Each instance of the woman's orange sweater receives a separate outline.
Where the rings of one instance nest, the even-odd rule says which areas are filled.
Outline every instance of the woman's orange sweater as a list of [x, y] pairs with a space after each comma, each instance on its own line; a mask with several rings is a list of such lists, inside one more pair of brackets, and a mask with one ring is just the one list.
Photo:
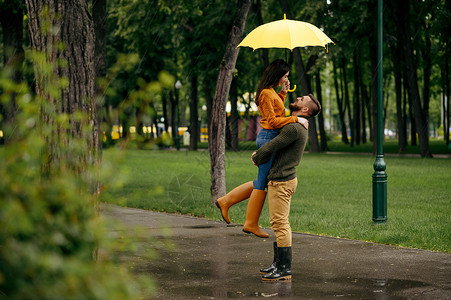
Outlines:
[[295, 123], [299, 121], [296, 116], [285, 117], [285, 109], [284, 104], [285, 98], [287, 93], [282, 91], [277, 95], [273, 88], [268, 89], [263, 89], [260, 94], [258, 100], [258, 109], [260, 114], [262, 118], [260, 122], [262, 128], [269, 129], [276, 129], [281, 128], [285, 125], [291, 123]]

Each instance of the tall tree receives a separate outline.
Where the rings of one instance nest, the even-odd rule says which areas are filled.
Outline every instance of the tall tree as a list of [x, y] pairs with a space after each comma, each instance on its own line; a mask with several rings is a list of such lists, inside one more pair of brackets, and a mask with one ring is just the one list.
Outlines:
[[400, 0], [398, 3], [399, 12], [401, 12], [398, 21], [398, 26], [400, 26], [402, 30], [402, 34], [398, 37], [400, 40], [404, 50], [404, 57], [406, 66], [407, 80], [407, 85], [409, 97], [412, 101], [414, 116], [418, 135], [420, 150], [421, 157], [432, 157], [432, 156], [429, 146], [429, 137], [428, 118], [425, 114], [421, 101], [418, 87], [417, 70], [414, 60], [414, 51], [411, 40], [410, 19], [410, 2], [406, 0]]
[[239, 43], [242, 36], [248, 12], [251, 4], [251, 0], [238, 0], [236, 12], [231, 30], [228, 38], [224, 55], [219, 68], [219, 72], [213, 103], [210, 129], [209, 133], [211, 137], [209, 148], [210, 152], [211, 170], [211, 188], [212, 204], [218, 198], [226, 194], [225, 167], [225, 129], [226, 123], [225, 108], [231, 84], [233, 71], [235, 67], [239, 49], [235, 49]]
[[193, 72], [191, 75], [191, 88], [190, 99], [191, 97], [190, 106], [190, 137], [189, 150], [197, 150], [198, 146], [200, 128], [199, 128], [198, 105], [198, 78], [197, 74]]
[[324, 127], [324, 108], [322, 99], [322, 95], [321, 80], [320, 71], [318, 71], [315, 77], [316, 79], [316, 96], [322, 107], [322, 110], [318, 116], [318, 120], [320, 133], [321, 151], [326, 151], [328, 150], [327, 141], [326, 135]]
[[362, 125], [361, 112], [360, 83], [360, 79], [359, 64], [357, 52], [358, 48], [356, 48], [354, 52], [353, 62], [354, 76], [354, 123], [355, 137], [355, 141], [356, 145], [360, 145], [361, 137], [361, 123]]
[[230, 124], [231, 142], [230, 140], [231, 147], [233, 151], [238, 151], [239, 149], [239, 139], [238, 124], [239, 120], [238, 105], [238, 100], [237, 81], [237, 77], [233, 77], [231, 84], [230, 97], [231, 108], [230, 117]]
[[[258, 21], [258, 26], [263, 25], [264, 23], [262, 13], [262, 4], [261, 0], [257, 0], [252, 4], [252, 8], [255, 13], [256, 17]], [[269, 61], [269, 49], [265, 48], [258, 52], [262, 54], [261, 55], [263, 63], [264, 66], [268, 66], [270, 62]]]
[[[107, 72], [106, 50], [107, 34], [107, 29], [106, 4], [106, 0], [94, 0], [92, 7], [92, 17], [94, 26], [95, 38], [95, 64], [96, 78], [105, 77]], [[95, 89], [98, 90], [98, 88]]]
[[343, 93], [340, 94], [340, 89], [338, 83], [338, 76], [336, 69], [337, 69], [336, 64], [334, 59], [333, 61], [333, 70], [334, 84], [336, 96], [338, 110], [339, 112], [339, 116], [341, 132], [342, 140], [345, 144], [348, 144], [349, 142], [347, 134], [347, 129], [345, 121], [345, 108], [343, 104], [343, 101], [341, 96]]
[[[303, 61], [299, 47], [293, 50], [296, 69], [299, 79], [301, 86], [302, 92], [304, 95], [312, 93], [311, 85], [310, 80], [310, 75], [308, 75], [308, 71], [314, 66], [318, 57], [317, 55], [311, 55], [309, 58], [305, 67]], [[320, 151], [316, 126], [316, 122], [314, 119], [309, 125], [309, 152], [315, 153]], [[292, 19], [291, 7], [288, 4], [287, 0], [279, 0], [280, 3], [284, 11], [289, 19]]]
[[354, 145], [355, 137], [355, 129], [354, 122], [352, 117], [352, 113], [350, 105], [350, 98], [349, 94], [348, 81], [346, 69], [347, 69], [346, 63], [344, 58], [342, 58], [342, 63], [341, 63], [343, 75], [344, 95], [344, 102], [348, 116], [348, 120], [351, 134], [351, 147], [355, 146]]
[[442, 72], [442, 82], [443, 89], [442, 87], [443, 93], [442, 99], [443, 103], [442, 105], [443, 109], [443, 119], [444, 139], [446, 144], [449, 148], [449, 139], [450, 117], [450, 111], [449, 107], [450, 103], [449, 96], [450, 98], [450, 90], [449, 67], [449, 60], [448, 56], [446, 56], [445, 61], [445, 67], [443, 71]]
[[439, 55], [437, 56], [438, 60], [438, 64], [441, 71], [440, 78], [442, 100], [442, 121], [444, 133], [444, 140], [449, 149], [450, 111], [449, 106], [450, 103], [451, 85], [449, 74], [450, 69], [449, 58], [451, 54], [450, 39], [451, 41], [451, 24], [449, 20], [451, 17], [451, 5], [450, 1], [438, 0], [439, 4], [435, 6], [437, 11], [437, 16], [433, 24], [432, 29], [435, 40], [439, 41]]
[[401, 28], [395, 24], [396, 17], [396, 11], [395, 2], [389, 2], [387, 5], [387, 13], [391, 26], [389, 26], [387, 32], [391, 36], [393, 41], [390, 48], [393, 65], [393, 70], [395, 82], [395, 97], [396, 103], [397, 129], [399, 149], [400, 152], [405, 152], [407, 148], [407, 120], [405, 112], [405, 108], [403, 94], [403, 76], [402, 71], [405, 68], [402, 63], [402, 45], [395, 37], [401, 35]]
[[[314, 118], [309, 124], [309, 129], [308, 127], [309, 135], [309, 152], [313, 153], [317, 153], [320, 152], [320, 148], [318, 138], [318, 133], [316, 123], [316, 119], [318, 118]], [[309, 76], [309, 71], [314, 67], [318, 58], [318, 55], [314, 54], [309, 56], [309, 58], [307, 62], [306, 67], [304, 71], [305, 73], [305, 77], [307, 85], [305, 94], [312, 93], [313, 91], [311, 85], [312, 79], [310, 74]]]
[[[395, 81], [395, 92], [397, 112], [397, 122], [398, 134], [399, 152], [405, 152], [407, 148], [407, 135], [406, 124], [405, 105], [403, 105], [402, 84], [402, 76], [400, 68], [397, 66], [395, 66], [395, 75], [394, 73]], [[393, 47], [398, 49], [396, 49], [394, 54], [396, 55], [397, 59], [394, 59], [394, 64], [396, 64], [401, 58], [399, 55], [399, 47]]]
[[372, 130], [371, 134], [370, 139], [373, 143], [373, 154], [376, 154], [377, 150], [377, 116], [377, 69], [378, 65], [377, 58], [377, 35], [373, 33], [378, 31], [374, 28], [368, 38], [369, 42], [369, 55], [371, 63], [371, 71], [372, 77], [370, 91], [370, 114], [372, 122]]
[[[51, 133], [46, 135], [47, 161], [43, 168], [43, 174], [52, 174], [56, 170], [67, 168], [71, 168], [81, 173], [90, 165], [95, 163], [100, 150], [100, 134], [97, 124], [97, 109], [94, 96], [95, 69], [94, 56], [94, 50], [95, 46], [93, 25], [91, 17], [88, 13], [88, 6], [86, 1], [78, 0], [67, 2], [36, 0], [26, 0], [28, 14], [30, 38], [32, 48], [44, 53], [46, 61], [56, 66], [53, 74], [36, 73], [36, 91], [39, 96], [46, 100], [48, 104], [42, 107], [42, 121], [51, 127]], [[62, 85], [60, 92], [55, 93], [48, 89], [56, 81], [49, 80], [54, 74], [58, 79], [67, 78], [67, 85]], [[84, 144], [81, 151], [75, 152], [70, 147], [70, 137], [78, 138]], [[68, 115], [68, 120], [63, 128], [56, 119], [56, 115], [63, 115]], [[56, 60], [64, 60], [67, 64], [56, 64]], [[79, 119], [80, 112], [85, 118]]]
[[175, 93], [172, 89], [169, 93], [170, 109], [170, 117], [171, 131], [171, 135], [173, 139], [176, 139], [178, 135], [177, 130], [177, 107], [179, 99], [178, 95], [178, 91], [175, 91]]

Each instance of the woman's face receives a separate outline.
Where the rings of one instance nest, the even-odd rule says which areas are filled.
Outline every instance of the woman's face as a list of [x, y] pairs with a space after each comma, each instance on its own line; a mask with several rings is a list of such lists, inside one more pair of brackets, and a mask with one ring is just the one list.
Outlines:
[[288, 80], [289, 72], [287, 72], [279, 81], [278, 85], [276, 86], [280, 86], [281, 85]]

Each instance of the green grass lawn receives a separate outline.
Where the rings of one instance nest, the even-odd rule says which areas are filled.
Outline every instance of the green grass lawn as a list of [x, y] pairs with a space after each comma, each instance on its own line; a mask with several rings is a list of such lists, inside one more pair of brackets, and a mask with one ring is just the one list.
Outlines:
[[[430, 159], [395, 157], [386, 157], [388, 180], [387, 198], [388, 208], [388, 221], [384, 224], [375, 225], [372, 221], [372, 180], [374, 156], [317, 154], [306, 153], [298, 169], [299, 186], [292, 200], [290, 220], [293, 231], [376, 242], [380, 243], [440, 251], [451, 252], [451, 159]], [[125, 206], [193, 215], [215, 220], [222, 220], [218, 209], [210, 203], [210, 164], [208, 152], [129, 150], [122, 152], [110, 149], [104, 152], [104, 164], [112, 171], [116, 184], [106, 185], [101, 200]], [[226, 152], [226, 167], [227, 191], [244, 182], [255, 179], [258, 170], [250, 161], [250, 150], [240, 152]], [[243, 224], [244, 220], [247, 200], [231, 208], [230, 213], [232, 222]], [[268, 208], [266, 203], [259, 222], [262, 227], [270, 227]]]

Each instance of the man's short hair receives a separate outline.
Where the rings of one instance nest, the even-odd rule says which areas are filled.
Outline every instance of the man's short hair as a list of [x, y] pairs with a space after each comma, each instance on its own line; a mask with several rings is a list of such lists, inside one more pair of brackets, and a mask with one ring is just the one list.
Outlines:
[[313, 94], [308, 94], [308, 95], [312, 101], [313, 102], [308, 104], [309, 110], [309, 116], [312, 117], [316, 116], [317, 115], [321, 112], [321, 105], [320, 103]]

